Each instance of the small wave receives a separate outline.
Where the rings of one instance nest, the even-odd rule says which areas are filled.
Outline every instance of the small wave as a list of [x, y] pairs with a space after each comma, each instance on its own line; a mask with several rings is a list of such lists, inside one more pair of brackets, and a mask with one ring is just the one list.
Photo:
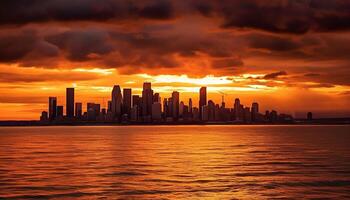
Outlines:
[[122, 195], [140, 195], [157, 194], [165, 194], [174, 192], [175, 191], [165, 190], [128, 190], [130, 191], [126, 191], [119, 193]]
[[187, 192], [193, 193], [196, 192], [201, 192], [216, 193], [223, 192], [227, 192], [233, 189], [229, 187], [221, 187], [219, 188], [208, 188], [198, 189], [194, 189]]
[[243, 177], [247, 177], [254, 176], [252, 177], [259, 176], [275, 176], [279, 175], [294, 174], [295, 172], [279, 171], [273, 171], [269, 172], [252, 172], [242, 173], [238, 173], [234, 174], [234, 176]]
[[304, 181], [296, 182], [282, 182], [272, 183], [273, 185], [278, 186], [297, 187], [345, 187], [350, 186], [350, 181], [344, 180], [335, 180], [331, 181], [318, 181], [302, 182]]
[[142, 181], [149, 182], [158, 182], [173, 183], [185, 183], [185, 181], [182, 181], [170, 179], [145, 179]]
[[8, 200], [15, 199], [47, 199], [64, 198], [69, 198], [85, 197], [89, 196], [90, 197], [93, 195], [101, 195], [101, 193], [94, 193], [76, 192], [72, 192], [68, 193], [63, 193], [53, 194], [43, 195], [37, 194], [39, 195], [23, 195], [11, 196], [4, 198]]
[[258, 154], [271, 153], [271, 151], [257, 150], [253, 150], [255, 151], [250, 151], [247, 153]]
[[177, 175], [173, 175], [174, 177], [187, 178], [192, 178], [195, 176], [191, 175], [179, 174], [175, 174]]
[[22, 186], [17, 189], [22, 190], [26, 190], [33, 191], [31, 190], [43, 191], [47, 191], [64, 190], [73, 190], [78, 188], [74, 186]]
[[139, 176], [146, 175], [145, 173], [137, 172], [127, 171], [123, 171], [121, 172], [117, 172], [100, 175], [105, 177], [122, 176]]

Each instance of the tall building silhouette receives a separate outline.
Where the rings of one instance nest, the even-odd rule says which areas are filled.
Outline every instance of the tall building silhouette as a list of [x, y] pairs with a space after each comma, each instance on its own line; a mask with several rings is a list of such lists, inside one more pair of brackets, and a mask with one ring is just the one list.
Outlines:
[[215, 119], [215, 103], [211, 100], [209, 100], [208, 103], [208, 120], [210, 121], [214, 121]]
[[114, 85], [112, 92], [112, 106], [111, 104], [113, 118], [117, 118], [120, 119], [122, 111], [122, 97], [121, 90], [119, 85]]
[[164, 118], [165, 118], [169, 117], [168, 104], [168, 99], [167, 98], [163, 98], [163, 114]]
[[274, 110], [273, 109], [270, 113], [269, 120], [270, 118], [270, 122], [274, 122], [273, 123], [277, 121], [278, 119], [278, 112]]
[[245, 107], [243, 110], [243, 121], [247, 123], [250, 123], [252, 120], [252, 115], [249, 107]]
[[57, 97], [49, 97], [49, 109], [48, 107], [49, 113], [49, 118], [50, 120], [54, 120], [56, 118], [57, 114]]
[[73, 118], [74, 116], [74, 88], [66, 88], [66, 116], [70, 118]]
[[47, 121], [48, 119], [48, 113], [46, 111], [42, 111], [42, 113], [40, 117], [40, 121]]
[[138, 95], [132, 95], [132, 107], [137, 106], [139, 106], [141, 101], [140, 98], [140, 96]]
[[123, 113], [128, 115], [129, 119], [130, 117], [131, 104], [132, 96], [132, 89], [128, 88], [124, 88], [123, 91]]
[[207, 103], [207, 89], [206, 87], [202, 87], [200, 88], [199, 97], [199, 116], [201, 120], [202, 118], [202, 107], [206, 105]]
[[173, 115], [172, 116], [174, 121], [178, 120], [179, 116], [179, 92], [175, 91], [172, 94], [172, 108], [173, 106], [172, 113]]
[[308, 112], [307, 115], [307, 119], [311, 121], [313, 118], [313, 113], [312, 112]]
[[86, 108], [87, 112], [89, 109], [93, 109], [94, 111], [94, 105], [95, 103], [88, 102], [86, 105], [87, 105], [87, 110]]
[[182, 118], [183, 117], [184, 109], [185, 105], [183, 101], [181, 101], [179, 105], [179, 117]]
[[203, 121], [208, 121], [209, 117], [209, 109], [208, 105], [204, 105], [203, 107], [202, 105], [201, 111], [202, 109], [201, 113], [202, 113], [200, 120]]
[[156, 102], [152, 104], [152, 119], [153, 121], [157, 121], [161, 120], [161, 104], [160, 102]]
[[234, 109], [235, 119], [238, 120], [242, 120], [241, 117], [241, 112], [242, 114], [241, 109], [240, 99], [238, 98], [236, 98], [234, 104]]
[[151, 117], [152, 113], [153, 95], [153, 90], [151, 88], [151, 84], [150, 82], [146, 82], [143, 84], [142, 99], [142, 116], [147, 117]]
[[76, 104], [75, 102], [75, 115], [77, 118], [81, 118], [82, 116], [82, 103], [81, 102], [77, 102]]
[[188, 111], [191, 115], [192, 113], [193, 107], [192, 103], [192, 99], [190, 97], [189, 100], [189, 106]]
[[63, 117], [63, 106], [58, 106], [56, 107], [57, 117], [58, 119], [62, 119]]
[[101, 107], [100, 104], [96, 104], [96, 102], [93, 106], [94, 112], [95, 110], [95, 115], [98, 116], [99, 115], [101, 111]]
[[95, 103], [89, 103], [91, 102], [87, 103], [87, 117], [89, 121], [94, 121], [96, 120], [96, 116]]
[[209, 100], [208, 103], [208, 120], [210, 121], [214, 121], [215, 119], [215, 103], [211, 100]]
[[154, 93], [153, 98], [153, 102], [155, 103], [156, 102], [160, 102], [160, 97], [159, 93]]
[[167, 109], [168, 117], [174, 118], [173, 117], [173, 98], [171, 97], [169, 98], [168, 99], [168, 111]]
[[256, 118], [258, 118], [259, 110], [259, 104], [257, 102], [253, 102], [252, 104], [251, 113], [251, 119], [254, 123], [255, 122], [259, 119]]
[[107, 113], [111, 113], [112, 111], [112, 101], [108, 101], [107, 106]]

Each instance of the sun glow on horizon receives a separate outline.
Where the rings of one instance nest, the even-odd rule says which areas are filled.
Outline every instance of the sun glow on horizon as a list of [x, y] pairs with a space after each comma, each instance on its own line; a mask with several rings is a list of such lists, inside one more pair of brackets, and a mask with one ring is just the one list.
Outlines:
[[95, 73], [99, 74], [108, 75], [112, 74], [115, 70], [116, 69], [108, 69], [94, 68], [90, 69], [82, 68], [76, 68], [71, 71], [78, 72], [82, 72]]
[[201, 86], [202, 85], [206, 86], [215, 85], [224, 85], [231, 84], [237, 82], [242, 82], [251, 79], [261, 78], [265, 75], [261, 74], [244, 74], [236, 76], [220, 76], [208, 75], [204, 77], [200, 78], [192, 78], [185, 74], [179, 75], [154, 75], [154, 76], [147, 74], [138, 74], [136, 75], [140, 77], [146, 79], [151, 82], [156, 83], [184, 83], [197, 85]]

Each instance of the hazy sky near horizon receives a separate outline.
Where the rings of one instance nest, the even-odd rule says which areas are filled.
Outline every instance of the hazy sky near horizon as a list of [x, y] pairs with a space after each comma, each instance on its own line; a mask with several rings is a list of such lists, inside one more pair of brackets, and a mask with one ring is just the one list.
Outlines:
[[224, 92], [227, 105], [231, 107], [235, 97], [239, 97], [244, 105], [250, 106], [253, 101], [258, 101], [263, 109], [275, 109], [293, 114], [299, 112], [311, 111], [341, 116], [350, 112], [350, 0], [223, 0], [219, 1], [207, 0], [68, 0], [13, 0], [0, 2], [0, 120], [9, 119], [37, 119], [41, 111], [47, 109], [48, 96], [58, 96], [58, 103], [65, 105], [65, 87], [76, 87], [76, 101], [106, 103], [110, 97], [112, 86], [116, 84], [133, 89], [133, 94], [140, 94], [143, 81], [151, 81], [156, 92], [160, 92], [162, 97], [168, 97], [173, 90], [181, 91], [180, 98], [187, 103], [190, 96], [197, 105], [199, 86], [207, 86], [210, 98], [220, 104], [221, 98], [220, 92]]

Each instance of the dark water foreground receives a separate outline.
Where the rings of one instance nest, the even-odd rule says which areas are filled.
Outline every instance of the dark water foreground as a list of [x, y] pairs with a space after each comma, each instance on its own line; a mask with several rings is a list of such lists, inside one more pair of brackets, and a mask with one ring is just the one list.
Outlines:
[[262, 199], [285, 198], [330, 198], [339, 199], [350, 198], [350, 126], [175, 126], [75, 127], [62, 127], [0, 127], [0, 198], [9, 199], [15, 198], [22, 199], [30, 198], [55, 199], [119, 199]]

